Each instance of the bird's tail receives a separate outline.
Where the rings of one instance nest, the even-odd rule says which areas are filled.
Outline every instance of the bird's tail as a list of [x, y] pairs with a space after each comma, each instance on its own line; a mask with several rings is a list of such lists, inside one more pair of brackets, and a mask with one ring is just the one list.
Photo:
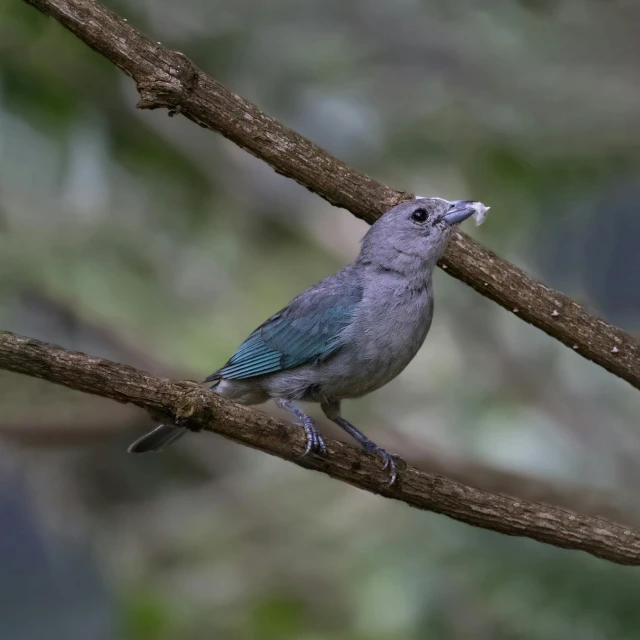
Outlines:
[[153, 451], [158, 452], [170, 445], [187, 433], [187, 429], [183, 427], [176, 427], [172, 425], [160, 424], [160, 425], [131, 444], [128, 449], [128, 453], [143, 453]]
[[[128, 453], [144, 453], [152, 451], [159, 452], [172, 444], [186, 434], [188, 430], [184, 427], [178, 427], [166, 424], [160, 424], [160, 425], [131, 444], [128, 449]], [[219, 373], [215, 372], [204, 381], [214, 383], [209, 389], [215, 390], [220, 381], [221, 377]]]

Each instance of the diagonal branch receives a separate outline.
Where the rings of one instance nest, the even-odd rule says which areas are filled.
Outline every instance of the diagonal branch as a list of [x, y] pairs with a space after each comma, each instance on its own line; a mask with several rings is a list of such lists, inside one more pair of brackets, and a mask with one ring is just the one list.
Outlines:
[[[151, 41], [112, 12], [93, 0], [24, 0], [44, 13], [53, 17], [92, 48], [107, 58], [135, 80], [141, 97], [138, 107], [147, 109], [168, 108], [170, 115], [180, 113], [201, 126], [218, 132], [270, 165], [277, 172], [293, 179], [333, 204], [347, 209], [370, 224], [392, 206], [411, 196], [385, 186], [352, 169], [303, 137], [282, 125], [198, 69], [181, 53], [169, 50]], [[461, 233], [457, 232], [442, 263], [449, 273], [524, 320], [536, 326], [589, 360], [640, 388], [640, 343], [629, 334], [593, 316], [568, 297], [545, 286]]]
[[193, 430], [209, 430], [246, 445], [324, 473], [362, 489], [404, 502], [410, 506], [442, 514], [466, 523], [510, 535], [527, 537], [559, 547], [581, 550], [619, 564], [640, 565], [640, 532], [600, 519], [484, 491], [409, 467], [400, 471], [397, 483], [391, 488], [384, 486], [388, 476], [381, 470], [378, 460], [357, 449], [332, 439], [327, 439], [329, 453], [326, 458], [300, 457], [306, 443], [303, 430], [255, 410], [236, 404], [189, 381], [175, 382], [153, 376], [141, 370], [6, 332], [0, 332], [0, 368], [44, 379], [70, 388], [138, 406], [148, 411], [153, 418], [170, 420]]

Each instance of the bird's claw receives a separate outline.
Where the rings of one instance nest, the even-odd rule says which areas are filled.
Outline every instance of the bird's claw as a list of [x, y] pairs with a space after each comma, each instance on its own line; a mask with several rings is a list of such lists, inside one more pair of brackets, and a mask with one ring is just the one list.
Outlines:
[[390, 479], [387, 485], [388, 488], [395, 484], [397, 477], [397, 463], [402, 461], [399, 455], [389, 453], [385, 450], [374, 445], [373, 447], [366, 447], [370, 453], [377, 455], [382, 458], [383, 462], [382, 470], [389, 470]]
[[327, 448], [323, 439], [317, 430], [313, 422], [314, 421], [309, 418], [300, 421], [305, 431], [307, 439], [307, 445], [303, 456], [313, 453], [319, 456], [325, 456], [327, 453]]

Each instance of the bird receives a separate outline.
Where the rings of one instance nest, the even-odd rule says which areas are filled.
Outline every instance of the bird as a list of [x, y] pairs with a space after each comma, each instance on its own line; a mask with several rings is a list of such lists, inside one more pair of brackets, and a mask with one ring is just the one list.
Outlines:
[[[353, 263], [307, 289], [256, 329], [239, 347], [225, 365], [206, 378], [212, 391], [243, 405], [254, 405], [273, 399], [280, 408], [290, 412], [306, 433], [305, 455], [327, 456], [327, 447], [314, 422], [296, 403], [301, 402], [319, 403], [324, 415], [357, 441], [366, 452], [379, 457], [392, 485], [396, 482], [399, 457], [381, 448], [341, 415], [342, 400], [361, 397], [378, 389], [398, 376], [412, 360], [424, 342], [431, 325], [434, 311], [432, 276], [437, 263], [443, 255], [456, 226], [473, 215], [479, 221], [488, 208], [476, 201], [421, 197], [406, 201], [390, 209], [374, 223], [363, 237], [359, 254]], [[160, 451], [183, 436], [188, 428], [167, 423], [160, 425], [134, 442], [127, 450], [132, 453]]]

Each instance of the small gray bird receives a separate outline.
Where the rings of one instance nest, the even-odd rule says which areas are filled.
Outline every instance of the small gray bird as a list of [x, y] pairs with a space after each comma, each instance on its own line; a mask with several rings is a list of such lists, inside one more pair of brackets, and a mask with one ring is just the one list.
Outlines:
[[[291, 412], [306, 432], [307, 444], [305, 454], [326, 455], [326, 447], [311, 418], [295, 405], [294, 401], [318, 402], [326, 416], [359, 442], [365, 451], [380, 457], [390, 474], [390, 485], [396, 481], [396, 457], [379, 447], [341, 416], [341, 400], [362, 396], [380, 388], [400, 374], [414, 357], [424, 341], [431, 325], [434, 308], [432, 274], [437, 262], [443, 255], [455, 225], [475, 214], [482, 215], [486, 207], [473, 201], [448, 201], [438, 198], [421, 198], [405, 202], [391, 209], [372, 225], [363, 239], [360, 254], [352, 264], [309, 288], [252, 333], [224, 366], [206, 379], [214, 391], [241, 404], [252, 405], [274, 398], [278, 406]], [[163, 424], [133, 443], [128, 450], [135, 453], [160, 450], [186, 433], [186, 428]]]

